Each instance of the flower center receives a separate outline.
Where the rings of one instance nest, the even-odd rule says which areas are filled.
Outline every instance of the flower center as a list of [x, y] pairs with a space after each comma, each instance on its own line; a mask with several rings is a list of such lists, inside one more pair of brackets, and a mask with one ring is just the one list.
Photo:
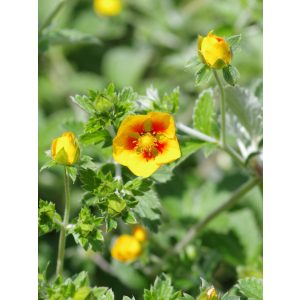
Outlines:
[[157, 140], [152, 134], [147, 133], [143, 135], [138, 139], [138, 147], [139, 147], [146, 150], [146, 149], [149, 150], [156, 144]]

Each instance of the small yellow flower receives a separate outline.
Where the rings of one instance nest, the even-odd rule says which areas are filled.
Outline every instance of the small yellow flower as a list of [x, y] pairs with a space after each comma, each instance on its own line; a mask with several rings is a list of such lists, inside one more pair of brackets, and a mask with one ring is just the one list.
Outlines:
[[232, 57], [230, 46], [225, 40], [224, 38], [215, 35], [210, 32], [206, 37], [198, 36], [198, 54], [202, 59], [209, 67], [218, 69], [226, 66], [231, 63]]
[[72, 165], [74, 164], [78, 161], [80, 154], [80, 149], [77, 140], [75, 136], [72, 132], [66, 132], [61, 135], [61, 136], [57, 138], [52, 141], [51, 151], [52, 157], [54, 161], [60, 164], [68, 165]]
[[207, 300], [218, 300], [218, 296], [214, 287], [211, 287], [207, 292]]
[[122, 5], [120, 0], [94, 0], [94, 9], [97, 14], [107, 16], [114, 16], [118, 15], [121, 11], [122, 9]]
[[161, 165], [172, 162], [180, 157], [181, 155], [176, 133], [175, 125], [172, 116], [167, 113], [155, 112], [151, 112], [146, 115], [135, 115], [129, 116], [121, 123], [116, 136], [113, 141], [113, 156], [115, 160], [122, 165], [127, 166], [136, 176], [147, 177], [151, 176]]
[[127, 262], [135, 260], [141, 253], [142, 251], [142, 247], [140, 243], [137, 239], [132, 236], [128, 235], [120, 235], [122, 236], [118, 237], [113, 246], [111, 252], [112, 257], [122, 262]]
[[133, 237], [140, 242], [143, 242], [147, 240], [147, 233], [146, 231], [142, 226], [138, 225], [134, 227], [133, 232]]

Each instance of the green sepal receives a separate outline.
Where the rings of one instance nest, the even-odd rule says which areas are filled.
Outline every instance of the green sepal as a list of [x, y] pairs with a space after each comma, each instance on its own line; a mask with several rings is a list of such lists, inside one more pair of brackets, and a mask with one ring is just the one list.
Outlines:
[[223, 69], [223, 77], [226, 82], [232, 86], [235, 86], [237, 82], [239, 77], [239, 73], [237, 69], [231, 65], [229, 65], [224, 68]]
[[48, 169], [58, 164], [53, 160], [49, 160], [51, 161], [47, 161], [40, 169], [40, 173], [41, 172], [46, 169]]
[[217, 69], [221, 69], [225, 67], [227, 65], [225, 61], [221, 59], [219, 59], [213, 64], [212, 68]]
[[69, 176], [73, 183], [75, 183], [77, 175], [77, 169], [74, 167], [70, 166], [66, 166], [66, 170], [67, 176]]
[[210, 78], [211, 72], [210, 73], [210, 69], [207, 65], [203, 64], [200, 68], [195, 74], [196, 79], [195, 80], [195, 84], [198, 85], [202, 82], [205, 81], [207, 82]]

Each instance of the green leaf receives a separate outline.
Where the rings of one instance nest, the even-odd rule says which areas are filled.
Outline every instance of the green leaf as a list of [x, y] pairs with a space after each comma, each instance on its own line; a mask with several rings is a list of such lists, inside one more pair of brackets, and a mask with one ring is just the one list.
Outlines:
[[125, 223], [130, 224], [136, 224], [137, 222], [137, 221], [133, 212], [131, 211], [127, 211], [125, 215], [121, 218], [123, 219]]
[[262, 279], [254, 278], [246, 278], [244, 279], [240, 279], [237, 286], [242, 294], [243, 294], [250, 300], [262, 300], [263, 298], [263, 283]]
[[254, 216], [252, 210], [245, 208], [246, 209], [241, 209], [230, 213], [229, 218], [230, 223], [229, 226], [235, 233], [238, 237], [240, 242], [244, 248], [244, 252], [246, 256], [247, 262], [251, 263], [255, 260], [260, 253], [262, 246], [262, 237]]
[[75, 183], [77, 175], [77, 168], [70, 166], [66, 166], [67, 177], [68, 175], [71, 179], [73, 183]]
[[88, 169], [84, 169], [83, 168], [79, 170], [79, 176], [81, 183], [82, 181], [82, 186], [85, 190], [90, 191], [94, 191], [94, 189], [98, 188], [101, 182], [100, 178], [98, 178], [96, 173], [94, 170], [87, 168]]
[[89, 113], [91, 113], [91, 114], [95, 112], [95, 108], [93, 103], [90, 99], [90, 98], [84, 95], [75, 95], [75, 97], [71, 97], [72, 101], [78, 105], [84, 110]]
[[223, 295], [221, 299], [222, 300], [240, 300], [240, 297], [235, 295], [231, 295], [228, 293], [227, 293]]
[[108, 200], [108, 213], [111, 215], [116, 215], [121, 213], [126, 207], [126, 201], [122, 199], [110, 199], [112, 200]]
[[231, 65], [228, 65], [222, 69], [223, 71], [223, 76], [225, 81], [232, 86], [235, 86], [237, 82], [239, 77], [239, 73], [237, 69]]
[[156, 278], [153, 286], [150, 287], [150, 290], [145, 290], [144, 293], [144, 300], [170, 300], [172, 296], [173, 292], [173, 286], [172, 286], [170, 277], [164, 274], [160, 275], [162, 276]]
[[47, 32], [43, 32], [39, 37], [39, 51], [42, 52], [46, 51], [50, 46], [55, 45], [64, 45], [93, 44], [100, 45], [100, 41], [97, 37], [72, 29], [61, 29], [57, 30], [52, 30]]
[[60, 215], [55, 211], [55, 204], [51, 202], [43, 201], [45, 200], [40, 199], [39, 203], [38, 216], [38, 225], [39, 235], [42, 235], [55, 230], [59, 231], [60, 227], [57, 223], [61, 223], [62, 220]]
[[229, 37], [226, 39], [230, 46], [232, 51], [234, 52], [235, 51], [239, 48], [241, 39], [241, 34], [237, 35], [236, 35]]
[[157, 195], [155, 191], [151, 190], [142, 196], [137, 196], [136, 199], [138, 200], [138, 204], [136, 206], [133, 210], [135, 213], [138, 220], [152, 231], [156, 232], [158, 231], [158, 227], [160, 223], [160, 213], [161, 215], [160, 208], [161, 208], [159, 200]]
[[135, 300], [135, 298], [134, 297], [130, 298], [127, 296], [123, 296], [122, 300]]
[[106, 130], [99, 130], [101, 131], [96, 131], [92, 133], [88, 133], [82, 134], [79, 138], [80, 143], [85, 146], [90, 145], [95, 145], [100, 143], [104, 141], [106, 145], [109, 142], [111, 142], [111, 137], [108, 131]]
[[254, 95], [250, 90], [244, 88], [238, 87], [225, 87], [226, 99], [226, 103], [229, 110], [237, 119], [238, 123], [247, 131], [250, 137], [256, 141], [260, 140], [262, 133], [262, 106], [258, 99]]
[[[130, 86], [136, 84], [141, 77], [144, 73], [150, 61], [152, 55], [152, 51], [148, 48], [135, 49], [131, 47], [125, 47], [115, 47], [109, 51], [107, 51], [102, 61], [103, 61], [102, 69], [105, 76], [119, 87], [124, 86]], [[130, 66], [130, 68], [127, 67]]]
[[215, 116], [213, 97], [213, 93], [212, 89], [208, 89], [206, 90], [205, 90], [200, 94], [198, 99], [195, 104], [193, 115], [193, 124], [194, 128], [210, 136], [212, 135], [212, 125], [214, 121], [214, 114]]
[[196, 85], [200, 85], [201, 82], [206, 82], [210, 79], [211, 73], [210, 69], [207, 65], [203, 64], [205, 65], [201, 65], [200, 69], [195, 73], [195, 83]]
[[76, 221], [74, 228], [72, 229], [72, 233], [76, 242], [82, 246], [86, 250], [91, 249], [95, 251], [99, 251], [102, 246], [103, 238], [102, 234], [100, 230], [100, 225], [104, 219], [102, 219], [93, 215], [87, 207], [83, 207], [80, 212], [79, 216]]

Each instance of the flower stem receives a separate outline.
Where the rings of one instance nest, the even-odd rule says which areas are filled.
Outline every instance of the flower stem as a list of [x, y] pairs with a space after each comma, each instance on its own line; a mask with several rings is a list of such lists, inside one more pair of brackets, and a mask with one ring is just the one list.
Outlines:
[[61, 227], [58, 250], [57, 263], [56, 274], [57, 276], [62, 275], [63, 270], [64, 258], [65, 251], [66, 235], [66, 228], [68, 224], [69, 220], [70, 208], [70, 193], [69, 178], [68, 176], [66, 166], [64, 169], [64, 177], [65, 197], [65, 207], [63, 223]]
[[65, 4], [68, 0], [62, 0], [55, 8], [48, 17], [44, 23], [40, 28], [38, 31], [39, 34], [47, 27], [49, 26], [54, 18]]
[[218, 86], [220, 91], [221, 97], [221, 142], [223, 147], [226, 148], [226, 123], [225, 104], [225, 94], [223, 86], [216, 70], [212, 70]]

